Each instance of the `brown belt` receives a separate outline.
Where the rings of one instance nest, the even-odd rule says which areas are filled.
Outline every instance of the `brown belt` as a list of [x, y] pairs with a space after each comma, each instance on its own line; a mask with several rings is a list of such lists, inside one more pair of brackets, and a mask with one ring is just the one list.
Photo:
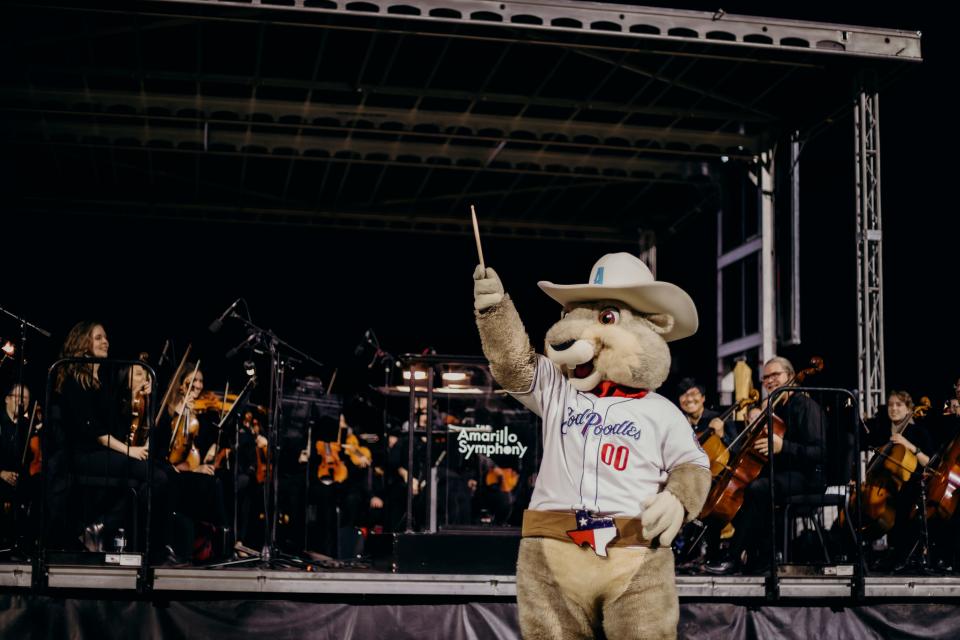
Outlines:
[[[569, 530], [574, 530], [577, 526], [575, 514], [571, 511], [547, 511], [524, 510], [521, 537], [545, 537], [570, 542], [574, 541], [565, 533]], [[650, 541], [643, 538], [640, 518], [618, 518], [614, 519], [619, 533], [618, 537], [608, 545], [620, 547], [629, 546], [650, 546]]]

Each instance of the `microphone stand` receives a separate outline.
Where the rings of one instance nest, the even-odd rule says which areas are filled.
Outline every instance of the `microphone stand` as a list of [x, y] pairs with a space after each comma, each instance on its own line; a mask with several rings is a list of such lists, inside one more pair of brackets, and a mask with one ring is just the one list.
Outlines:
[[[235, 317], [252, 333], [256, 334], [257, 338], [250, 341], [251, 346], [255, 344], [266, 345], [270, 358], [268, 422], [267, 435], [268, 441], [264, 504], [264, 539], [259, 561], [269, 566], [273, 565], [302, 567], [306, 564], [301, 558], [279, 552], [276, 538], [279, 486], [279, 456], [280, 450], [279, 431], [282, 415], [283, 386], [285, 370], [289, 360], [298, 359], [311, 363], [321, 368], [323, 364], [280, 338], [271, 330], [261, 328], [249, 320], [237, 314], [228, 314], [228, 317]], [[251, 558], [243, 561], [259, 559]]]

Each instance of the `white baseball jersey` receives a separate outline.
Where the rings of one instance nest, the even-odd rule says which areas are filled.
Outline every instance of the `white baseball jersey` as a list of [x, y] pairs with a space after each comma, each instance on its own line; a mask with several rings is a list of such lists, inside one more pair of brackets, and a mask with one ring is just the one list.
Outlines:
[[661, 491], [669, 471], [681, 464], [692, 463], [708, 468], [708, 460], [682, 412], [672, 402], [652, 391], [642, 398], [604, 397], [576, 390], [553, 362], [543, 356], [538, 356], [535, 376], [530, 392], [511, 394], [543, 419], [543, 457], [529, 508], [537, 510], [565, 510], [581, 508], [611, 516], [634, 517], [641, 514], [644, 499]]

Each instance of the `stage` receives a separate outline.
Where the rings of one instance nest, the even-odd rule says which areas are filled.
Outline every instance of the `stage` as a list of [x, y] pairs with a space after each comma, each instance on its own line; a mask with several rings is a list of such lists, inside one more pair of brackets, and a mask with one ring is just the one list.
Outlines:
[[[304, 594], [356, 596], [432, 596], [514, 600], [516, 595], [515, 575], [424, 573], [389, 573], [372, 570], [354, 569], [317, 571], [249, 568], [152, 568], [143, 591], [154, 594], [179, 592], [278, 596]], [[856, 594], [857, 582], [853, 576], [794, 576], [780, 575], [778, 601], [830, 599], [842, 604], [888, 599], [902, 601], [960, 599], [960, 576], [868, 576], [864, 578], [862, 599]], [[47, 588], [52, 592], [59, 590], [137, 592], [139, 569], [129, 567], [110, 567], [49, 565], [47, 569]], [[763, 576], [702, 576], [677, 576], [677, 588], [681, 601], [767, 600], [767, 578]], [[30, 590], [33, 583], [33, 566], [24, 564], [0, 564], [0, 588]]]
[[[8, 637], [128, 637], [132, 629], [140, 629], [140, 637], [249, 636], [332, 638], [518, 638], [515, 575], [393, 573], [362, 569], [312, 571], [262, 568], [156, 568], [138, 580], [138, 568], [49, 565], [46, 589], [33, 586], [33, 566], [25, 564], [0, 564], [0, 626]], [[858, 597], [854, 576], [780, 576], [778, 597], [768, 592], [767, 578], [759, 576], [677, 576], [681, 607], [680, 638], [802, 638], [825, 633], [830, 637], [904, 637], [951, 638], [960, 626], [960, 578], [935, 576], [867, 576], [863, 581], [863, 595]]]

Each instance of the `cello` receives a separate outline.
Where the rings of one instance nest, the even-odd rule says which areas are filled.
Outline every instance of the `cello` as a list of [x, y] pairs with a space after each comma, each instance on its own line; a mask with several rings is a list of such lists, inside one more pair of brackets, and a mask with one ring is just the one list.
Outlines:
[[[709, 458], [711, 476], [716, 478], [728, 464], [730, 452], [726, 444], [714, 432], [709, 425], [699, 432], [695, 432], [700, 445]], [[734, 413], [745, 409], [759, 400], [759, 390], [751, 389], [748, 396], [739, 400], [716, 418], [723, 423]]]
[[953, 517], [960, 497], [960, 433], [942, 450], [935, 464], [928, 467], [927, 476], [927, 503], [926, 508], [927, 518], [937, 517], [947, 521]]
[[[927, 491], [926, 518], [937, 518], [948, 520], [953, 517], [960, 499], [960, 432], [935, 456], [935, 460], [928, 463], [926, 473]], [[945, 404], [942, 414], [946, 416], [955, 415], [950, 399]]]
[[[878, 449], [867, 466], [864, 481], [859, 489], [861, 503], [861, 535], [868, 540], [875, 540], [889, 532], [895, 525], [897, 513], [897, 496], [916, 471], [918, 464], [917, 455], [902, 444], [889, 442]], [[899, 422], [894, 424], [894, 431], [901, 434], [915, 417], [923, 417], [930, 406], [930, 399], [924, 396], [914, 410]], [[851, 510], [857, 507], [857, 489], [851, 492], [848, 505]]]
[[[768, 402], [764, 409], [737, 437], [731, 445], [730, 449], [739, 444], [739, 448], [728, 463], [714, 479], [709, 493], [699, 517], [702, 519], [710, 516], [717, 522], [726, 523], [733, 519], [743, 504], [745, 488], [757, 478], [768, 461], [767, 457], [755, 449], [754, 445], [762, 438], [768, 437], [767, 425], [770, 421], [775, 435], [782, 437], [786, 430], [786, 424], [772, 411], [787, 400], [789, 393], [780, 393], [773, 402]], [[798, 385], [808, 376], [823, 370], [823, 360], [817, 356], [810, 360], [811, 366], [796, 373], [784, 386]]]

